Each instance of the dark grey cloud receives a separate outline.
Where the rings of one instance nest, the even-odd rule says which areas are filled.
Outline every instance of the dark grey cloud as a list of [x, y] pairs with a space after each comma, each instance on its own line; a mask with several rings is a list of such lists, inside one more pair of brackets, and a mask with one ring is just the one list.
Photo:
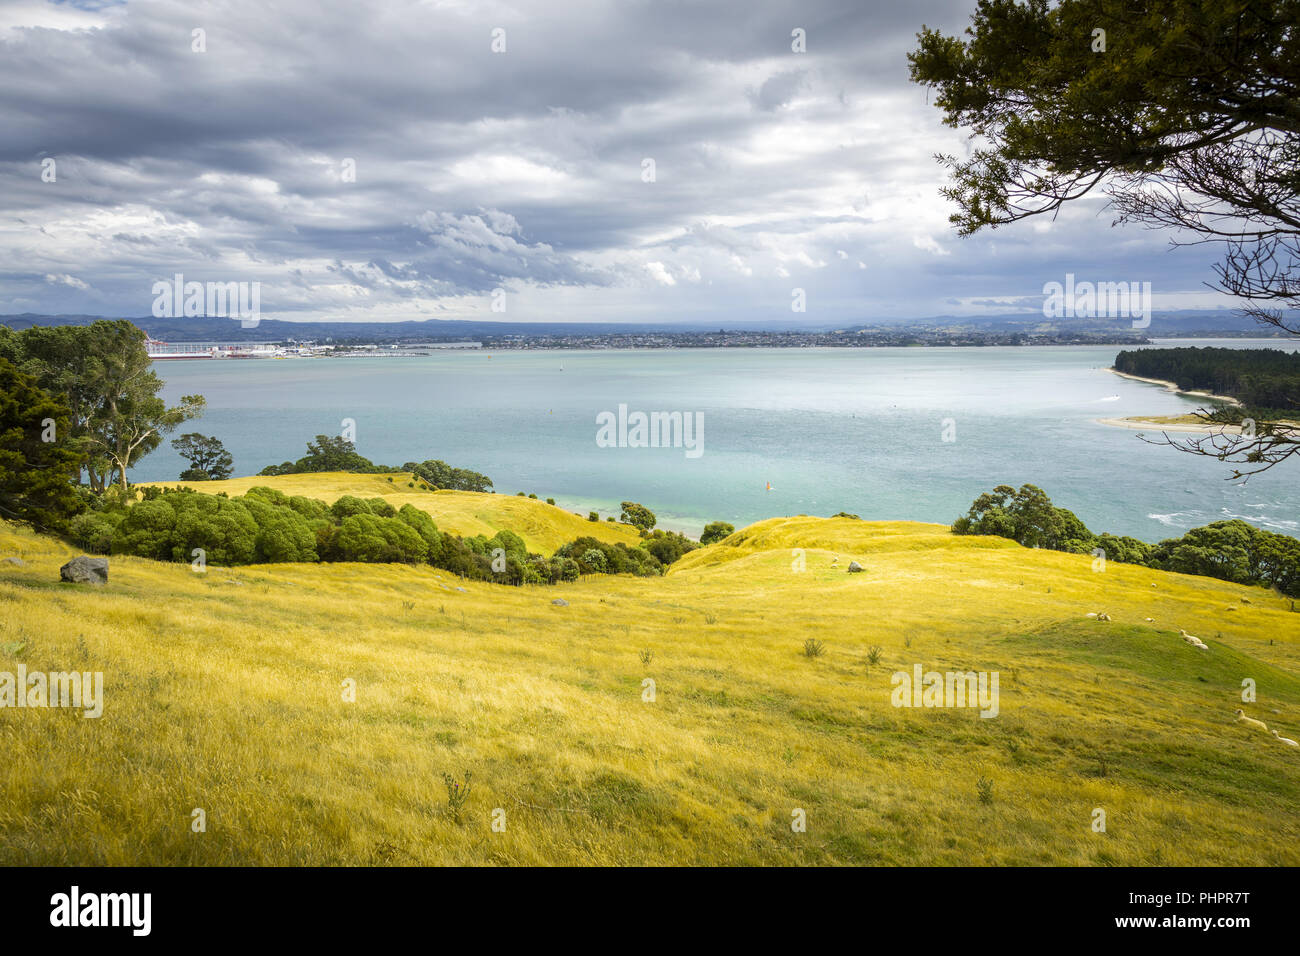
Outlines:
[[[12, 0], [0, 12], [0, 311], [148, 313], [153, 282], [180, 272], [197, 281], [261, 281], [263, 314], [287, 318], [395, 319], [431, 315], [488, 317], [492, 289], [508, 289], [514, 318], [667, 320], [705, 315], [778, 317], [796, 286], [807, 291], [809, 322], [921, 315], [1028, 300], [1068, 271], [1151, 280], [1159, 293], [1197, 292], [1210, 253], [1187, 249], [1171, 255], [1159, 234], [1111, 229], [1098, 204], [961, 242], [950, 229], [933, 152], [962, 152], [967, 144], [907, 80], [906, 56], [922, 23], [959, 33], [974, 0], [927, 0], [906, 4], [819, 0], [777, 3], [584, 0], [561, 4], [386, 0], [382, 4], [179, 0]], [[790, 49], [795, 29], [805, 32], [807, 53]], [[504, 29], [505, 53], [491, 51], [497, 28]], [[41, 178], [50, 159], [55, 181]]]

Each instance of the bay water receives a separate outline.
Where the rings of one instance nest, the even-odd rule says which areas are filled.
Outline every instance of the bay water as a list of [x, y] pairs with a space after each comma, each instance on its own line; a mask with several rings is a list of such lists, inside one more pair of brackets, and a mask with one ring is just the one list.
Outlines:
[[[339, 435], [346, 419], [354, 421], [357, 450], [379, 464], [438, 459], [490, 475], [498, 493], [533, 492], [573, 511], [617, 515], [621, 500], [639, 501], [658, 514], [660, 526], [697, 533], [708, 520], [725, 520], [739, 527], [773, 515], [853, 513], [865, 519], [952, 522], [980, 493], [1000, 484], [1035, 483], [1093, 529], [1155, 541], [1216, 520], [1239, 517], [1270, 530], [1300, 535], [1300, 463], [1287, 463], [1244, 483], [1227, 481], [1231, 466], [1141, 441], [1136, 431], [1097, 423], [1099, 418], [1187, 413], [1200, 402], [1108, 371], [1118, 346], [1052, 347], [547, 351], [452, 350], [426, 357], [392, 357], [169, 361], [155, 363], [169, 403], [196, 391], [208, 400], [205, 415], [179, 429], [216, 436], [233, 455], [238, 476], [299, 457], [316, 434]], [[686, 448], [600, 447], [597, 416], [620, 411], [680, 412], [703, 420], [702, 453], [693, 458]], [[132, 469], [133, 481], [174, 480], [186, 464], [166, 443]], [[1156, 344], [1297, 348], [1296, 342], [1180, 340]]]

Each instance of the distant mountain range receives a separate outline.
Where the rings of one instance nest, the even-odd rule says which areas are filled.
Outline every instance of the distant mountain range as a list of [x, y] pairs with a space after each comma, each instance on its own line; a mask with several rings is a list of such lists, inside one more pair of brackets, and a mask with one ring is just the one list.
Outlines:
[[[244, 342], [254, 341], [379, 342], [451, 341], [548, 336], [595, 336], [612, 334], [718, 332], [718, 323], [535, 323], [464, 320], [432, 320], [377, 323], [365, 322], [294, 322], [263, 318], [256, 327], [243, 328], [238, 319], [212, 318], [156, 318], [148, 316], [129, 319], [153, 338], [170, 342], [203, 341]], [[726, 331], [796, 331], [800, 332], [923, 329], [972, 329], [992, 332], [1133, 333], [1150, 337], [1275, 335], [1275, 331], [1228, 310], [1203, 311], [1185, 310], [1153, 314], [1149, 329], [1133, 330], [1128, 319], [1045, 319], [1039, 312], [978, 316], [944, 316], [907, 320], [883, 320], [844, 327], [793, 322], [784, 324], [767, 321], [740, 321], [725, 324]], [[28, 313], [0, 317], [0, 323], [18, 331], [38, 325], [85, 325], [106, 316], [78, 315], [43, 315]]]

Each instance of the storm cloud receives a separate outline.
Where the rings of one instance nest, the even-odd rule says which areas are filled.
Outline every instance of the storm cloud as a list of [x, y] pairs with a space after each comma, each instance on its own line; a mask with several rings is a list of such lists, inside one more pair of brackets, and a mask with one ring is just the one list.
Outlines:
[[[1112, 226], [1100, 198], [1045, 219], [959, 241], [949, 224], [936, 153], [966, 154], [969, 144], [907, 79], [906, 56], [922, 23], [956, 34], [968, 23], [974, 0], [924, 0], [915, 3], [571, 2], [560, 4], [395, 0], [367, 3], [15, 0], [0, 11], [0, 313], [149, 314], [153, 283], [182, 272], [190, 281], [260, 281], [263, 316], [287, 319], [491, 318], [492, 291], [504, 290], [510, 320], [848, 324], [881, 318], [1006, 311], [1070, 271], [1084, 278], [1153, 282], [1159, 307], [1218, 304], [1202, 287], [1211, 252], [1169, 249], [1167, 235]], [[806, 290], [807, 313], [789, 311], [795, 288]], [[796, 30], [806, 35], [806, 53], [793, 50]]]

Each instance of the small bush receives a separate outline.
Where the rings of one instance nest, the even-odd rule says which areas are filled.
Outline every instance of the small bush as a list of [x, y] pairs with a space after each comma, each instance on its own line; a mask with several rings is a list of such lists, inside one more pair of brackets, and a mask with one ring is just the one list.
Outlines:
[[823, 642], [814, 638], [809, 638], [805, 640], [803, 651], [805, 656], [811, 659], [821, 657], [825, 651], [825, 647]]

